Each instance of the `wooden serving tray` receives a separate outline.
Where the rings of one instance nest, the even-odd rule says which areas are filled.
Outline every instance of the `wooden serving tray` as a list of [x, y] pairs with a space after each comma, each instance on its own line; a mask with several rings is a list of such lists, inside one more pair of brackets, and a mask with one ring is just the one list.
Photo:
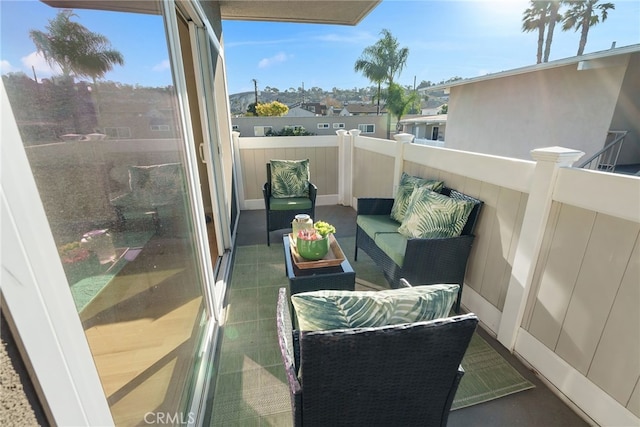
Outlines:
[[289, 235], [290, 248], [293, 262], [298, 269], [313, 269], [317, 268], [338, 266], [345, 261], [345, 256], [337, 241], [333, 235], [330, 235], [330, 249], [323, 259], [315, 261], [307, 260], [298, 254], [296, 246], [296, 241], [293, 237], [292, 232]]

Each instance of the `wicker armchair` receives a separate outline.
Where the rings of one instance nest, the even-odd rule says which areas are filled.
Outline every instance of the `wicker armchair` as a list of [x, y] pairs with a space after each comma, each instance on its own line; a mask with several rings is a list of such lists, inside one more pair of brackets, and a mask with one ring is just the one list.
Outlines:
[[129, 166], [128, 171], [128, 192], [113, 198], [110, 202], [115, 209], [117, 218], [116, 229], [124, 230], [127, 216], [136, 217], [149, 215], [152, 221], [157, 234], [161, 234], [165, 228], [160, 219], [160, 211], [165, 216], [180, 217], [180, 210], [184, 204], [185, 190], [185, 183], [181, 163], [168, 163], [143, 166]]
[[289, 387], [294, 426], [445, 426], [458, 385], [464, 372], [460, 364], [476, 327], [478, 320], [474, 313], [436, 320], [381, 327], [310, 332], [293, 330], [286, 288], [280, 288], [277, 306], [277, 326], [279, 342]]
[[267, 171], [267, 181], [263, 187], [263, 194], [266, 213], [267, 235], [267, 243], [270, 247], [270, 233], [277, 230], [291, 228], [291, 224], [296, 214], [309, 214], [313, 219], [315, 216], [315, 209], [317, 190], [317, 186], [309, 181], [309, 198], [274, 199], [271, 192], [272, 184], [271, 166], [268, 162], [266, 165]]
[[[469, 216], [460, 236], [449, 238], [422, 239], [418, 238], [408, 239], [404, 256], [404, 263], [400, 266], [379, 247], [375, 240], [358, 225], [357, 227], [354, 259], [357, 261], [358, 249], [363, 249], [383, 270], [386, 278], [392, 288], [398, 288], [401, 277], [415, 285], [446, 283], [460, 284], [459, 293], [455, 308], [456, 313], [460, 313], [461, 298], [467, 263], [474, 238], [473, 232], [478, 219], [483, 202], [479, 200], [446, 187], [441, 192], [445, 195], [454, 198], [472, 201], [475, 205]], [[389, 216], [394, 202], [393, 198], [360, 198], [358, 202], [357, 215], [384, 215]]]

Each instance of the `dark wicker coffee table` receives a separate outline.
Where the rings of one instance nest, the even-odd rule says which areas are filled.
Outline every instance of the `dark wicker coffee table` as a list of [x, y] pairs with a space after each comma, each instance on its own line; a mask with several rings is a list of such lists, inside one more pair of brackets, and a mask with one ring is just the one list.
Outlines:
[[330, 289], [333, 290], [355, 290], [355, 273], [351, 266], [346, 258], [342, 263], [336, 266], [323, 267], [319, 268], [299, 269], [293, 261], [290, 246], [289, 236], [285, 234], [283, 237], [283, 242], [286, 273], [288, 277], [290, 286], [290, 295], [302, 292]]

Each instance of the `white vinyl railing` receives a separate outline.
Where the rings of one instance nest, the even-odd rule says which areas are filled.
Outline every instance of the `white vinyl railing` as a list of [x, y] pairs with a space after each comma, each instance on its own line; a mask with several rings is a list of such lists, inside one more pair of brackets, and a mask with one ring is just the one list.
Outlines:
[[640, 422], [638, 399], [640, 383], [640, 195], [640, 177], [578, 169], [571, 167], [584, 153], [563, 147], [540, 148], [531, 152], [532, 160], [514, 159], [410, 143], [412, 135], [395, 135], [395, 141], [360, 136], [357, 131], [339, 131], [336, 137], [240, 138], [234, 135], [238, 183], [242, 209], [264, 209], [260, 189], [266, 178], [264, 163], [275, 154], [290, 158], [310, 157], [312, 161], [312, 181], [320, 182], [318, 203], [356, 206], [357, 197], [392, 197], [402, 172], [443, 180], [447, 186], [484, 200], [465, 280], [462, 305], [477, 314], [487, 329], [496, 335], [499, 341], [530, 365], [598, 425], [636, 425]]

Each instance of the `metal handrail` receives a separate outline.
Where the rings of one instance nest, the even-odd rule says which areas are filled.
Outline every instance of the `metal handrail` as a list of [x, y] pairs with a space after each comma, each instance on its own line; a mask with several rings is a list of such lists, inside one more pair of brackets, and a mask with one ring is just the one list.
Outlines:
[[628, 131], [608, 131], [607, 138], [611, 135], [616, 136], [611, 142], [607, 144], [600, 150], [582, 163], [577, 166], [580, 168], [584, 168], [593, 170], [597, 170], [609, 172], [614, 172], [617, 165], [619, 155], [626, 135], [627, 135]]

